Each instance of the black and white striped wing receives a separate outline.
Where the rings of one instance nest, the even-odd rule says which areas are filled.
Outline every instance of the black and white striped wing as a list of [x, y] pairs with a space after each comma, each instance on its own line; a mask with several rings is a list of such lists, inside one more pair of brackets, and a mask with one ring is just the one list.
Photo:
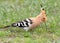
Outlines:
[[12, 26], [15, 27], [27, 27], [31, 26], [32, 22], [32, 20], [28, 18], [28, 19], [23, 20], [17, 23], [13, 23]]

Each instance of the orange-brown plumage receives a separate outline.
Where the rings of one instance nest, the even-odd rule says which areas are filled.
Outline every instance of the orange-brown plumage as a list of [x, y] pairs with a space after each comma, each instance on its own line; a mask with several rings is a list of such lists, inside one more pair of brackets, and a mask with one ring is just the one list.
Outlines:
[[34, 28], [40, 25], [40, 23], [46, 22], [47, 18], [45, 10], [41, 9], [41, 10], [40, 14], [33, 18], [29, 18], [31, 19], [33, 23], [33, 24], [29, 27], [33, 29]]

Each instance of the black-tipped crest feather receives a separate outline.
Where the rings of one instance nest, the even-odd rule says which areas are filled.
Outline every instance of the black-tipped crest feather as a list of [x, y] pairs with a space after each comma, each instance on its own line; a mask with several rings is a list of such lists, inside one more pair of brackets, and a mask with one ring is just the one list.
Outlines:
[[44, 10], [45, 10], [43, 6], [42, 5], [41, 3], [41, 9]]

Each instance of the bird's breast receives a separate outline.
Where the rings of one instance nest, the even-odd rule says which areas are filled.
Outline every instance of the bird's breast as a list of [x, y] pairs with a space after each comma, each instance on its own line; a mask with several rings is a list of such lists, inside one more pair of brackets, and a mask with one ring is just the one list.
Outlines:
[[41, 21], [41, 20], [35, 18], [31, 20], [33, 21], [31, 22], [33, 22], [30, 27], [31, 28], [33, 29], [34, 28], [40, 25]]

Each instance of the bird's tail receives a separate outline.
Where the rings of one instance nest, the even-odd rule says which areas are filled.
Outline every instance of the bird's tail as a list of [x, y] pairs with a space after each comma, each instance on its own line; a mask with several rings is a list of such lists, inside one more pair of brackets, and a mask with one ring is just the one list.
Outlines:
[[2, 28], [7, 28], [12, 26], [5, 26]]
[[13, 27], [17, 27], [16, 23], [13, 23], [13, 24], [2, 27], [0, 27], [0, 29], [5, 28]]
[[8, 26], [0, 27], [0, 29], [11, 27], [9, 24]]

